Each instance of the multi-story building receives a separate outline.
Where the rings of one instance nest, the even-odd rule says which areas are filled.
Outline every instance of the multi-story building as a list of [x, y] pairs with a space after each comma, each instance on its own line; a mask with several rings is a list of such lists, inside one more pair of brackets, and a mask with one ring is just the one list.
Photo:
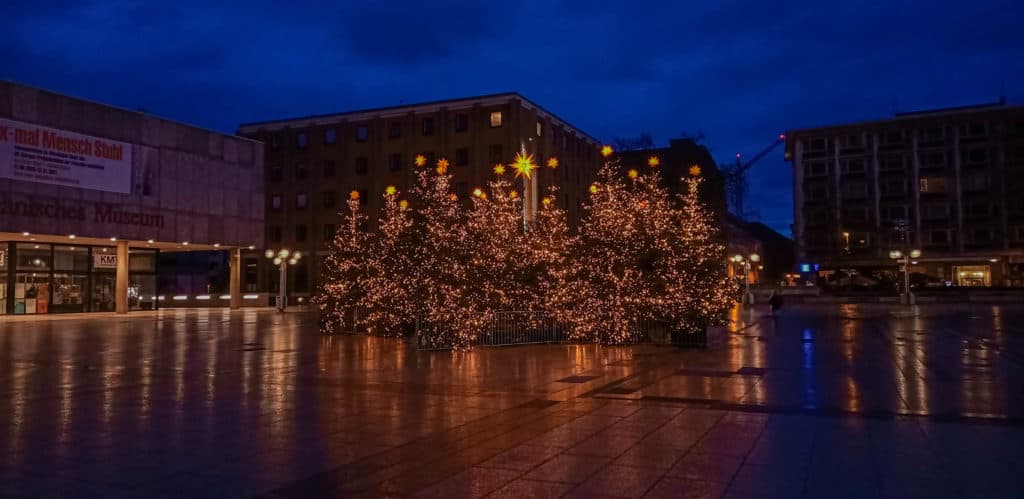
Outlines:
[[1024, 112], [1024, 108], [1003, 103], [898, 114], [891, 119], [786, 132], [786, 158], [793, 163], [794, 232], [799, 262], [805, 268], [827, 273], [839, 269], [878, 269], [897, 265], [889, 257], [890, 250], [920, 249], [922, 255], [911, 263], [910, 272], [923, 275], [935, 285], [972, 286], [1024, 286], [1024, 195]]
[[[298, 296], [308, 294], [313, 288], [335, 230], [342, 221], [340, 211], [352, 190], [357, 192], [372, 231], [379, 217], [385, 186], [394, 185], [403, 192], [414, 182], [413, 160], [417, 155], [424, 155], [431, 166], [442, 157], [450, 162], [449, 172], [454, 175], [454, 188], [459, 197], [468, 198], [475, 187], [485, 186], [496, 163], [508, 163], [521, 149], [534, 156], [541, 167], [536, 173], [539, 193], [556, 184], [560, 189], [559, 202], [567, 209], [570, 223], [579, 219], [580, 207], [601, 158], [597, 140], [515, 92], [483, 96], [254, 123], [240, 125], [239, 134], [265, 143], [266, 237], [268, 248], [299, 250], [312, 258], [303, 258], [289, 276], [288, 290]], [[246, 285], [261, 290], [276, 288], [276, 271], [257, 254], [245, 255], [244, 269], [261, 268], [257, 284], [245, 278]], [[558, 159], [557, 169], [544, 166], [551, 157]]]

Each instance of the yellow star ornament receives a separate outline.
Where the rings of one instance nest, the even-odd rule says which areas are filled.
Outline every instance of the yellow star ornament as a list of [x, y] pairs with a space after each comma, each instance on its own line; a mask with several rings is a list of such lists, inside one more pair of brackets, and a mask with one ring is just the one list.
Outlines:
[[394, 185], [390, 185], [385, 188], [385, 195], [388, 196], [392, 196], [396, 194], [397, 193], [397, 189]]
[[506, 169], [504, 165], [500, 163], [499, 163], [494, 166], [493, 171], [496, 175], [502, 175], [505, 173]]
[[600, 151], [602, 156], [606, 157], [610, 156], [614, 152], [613, 148], [609, 145], [606, 145], [602, 147]]
[[423, 154], [419, 154], [415, 156], [414, 162], [415, 166], [419, 167], [423, 167], [426, 163], [426, 158]]
[[547, 162], [547, 166], [550, 168], [555, 169], [559, 166], [559, 160], [555, 157], [550, 157]]
[[695, 176], [700, 176], [701, 172], [701, 169], [699, 165], [693, 164], [689, 169], [689, 174], [692, 176], [697, 177]]
[[528, 179], [531, 178], [533, 170], [537, 169], [539, 167], [534, 162], [534, 158], [532, 154], [517, 153], [513, 160], [512, 168], [515, 170], [516, 177], [524, 177]]
[[651, 168], [657, 168], [660, 164], [660, 158], [657, 156], [650, 156], [647, 162], [648, 164]]
[[634, 169], [630, 169], [628, 172], [628, 177], [631, 179], [636, 179], [638, 176], [638, 171]]
[[354, 200], [358, 200], [360, 196], [360, 195], [358, 190], [352, 190], [349, 195], [350, 195], [350, 199]]
[[449, 161], [445, 158], [440, 158], [437, 162], [436, 170], [438, 174], [445, 174], [447, 171], [449, 165]]

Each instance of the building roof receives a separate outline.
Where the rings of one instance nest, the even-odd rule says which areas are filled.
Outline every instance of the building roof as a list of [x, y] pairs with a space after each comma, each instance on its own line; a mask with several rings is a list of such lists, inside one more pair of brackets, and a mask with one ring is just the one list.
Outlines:
[[1009, 106], [1004, 98], [996, 102], [962, 106], [939, 108], [896, 113], [891, 118], [853, 122], [802, 128], [786, 131], [787, 140], [797, 135], [821, 133], [826, 131], [856, 128], [864, 128], [889, 125], [898, 122], [933, 118], [946, 116], [965, 115], [977, 113], [998, 111], [1011, 112], [1024, 112], [1024, 106]]
[[527, 109], [534, 109], [543, 116], [547, 117], [556, 123], [570, 129], [582, 137], [598, 145], [600, 141], [539, 105], [515, 92], [500, 93], [396, 105], [298, 117], [245, 123], [239, 126], [238, 134], [247, 134], [262, 130], [277, 130], [335, 123], [345, 120], [350, 121], [364, 120], [379, 117], [400, 116], [411, 111], [430, 112], [443, 108], [456, 109], [464, 109], [480, 104], [484, 105], [505, 103], [513, 99], [520, 100]]

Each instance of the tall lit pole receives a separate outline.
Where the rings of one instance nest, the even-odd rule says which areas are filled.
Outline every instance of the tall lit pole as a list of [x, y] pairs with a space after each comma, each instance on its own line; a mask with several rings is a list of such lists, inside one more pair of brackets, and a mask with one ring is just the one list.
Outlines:
[[522, 177], [523, 181], [523, 225], [525, 229], [532, 223], [536, 216], [536, 206], [537, 202], [536, 185], [537, 180], [532, 173], [539, 167], [534, 161], [534, 156], [526, 152], [525, 144], [521, 144], [521, 150], [515, 155], [512, 165], [516, 177]]
[[753, 304], [753, 296], [750, 290], [750, 281], [749, 276], [752, 263], [756, 263], [760, 261], [760, 256], [754, 253], [745, 258], [739, 254], [733, 256], [731, 260], [736, 263], [743, 272], [744, 290], [744, 294], [741, 303], [748, 305], [748, 306]]
[[269, 249], [265, 253], [265, 257], [272, 260], [274, 264], [279, 266], [279, 290], [276, 302], [276, 307], [279, 312], [284, 312], [286, 305], [287, 266], [296, 264], [301, 257], [300, 251], [291, 252], [287, 249], [283, 249], [276, 251]]
[[918, 258], [921, 254], [920, 250], [910, 250], [907, 255], [898, 250], [893, 250], [889, 252], [889, 257], [897, 262], [902, 267], [903, 277], [903, 291], [901, 294], [901, 303], [905, 305], [914, 305], [914, 297], [910, 290], [909, 277], [909, 266], [911, 258]]

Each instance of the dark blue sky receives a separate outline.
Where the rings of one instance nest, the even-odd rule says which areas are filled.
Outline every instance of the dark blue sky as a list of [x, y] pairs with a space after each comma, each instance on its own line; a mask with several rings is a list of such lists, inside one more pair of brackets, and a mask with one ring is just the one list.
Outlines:
[[[753, 155], [783, 129], [889, 116], [894, 111], [994, 101], [1001, 95], [1018, 104], [1024, 101], [1024, 2], [1017, 0], [934, 1], [780, 2], [749, 1], [663, 2], [582, 0], [454, 1], [256, 2], [220, 7], [216, 2], [42, 1], [7, 0], [0, 8], [0, 77], [224, 131], [233, 131], [242, 122], [516, 90], [602, 140], [650, 131], [660, 145], [676, 135], [701, 133], [718, 161], [729, 161], [738, 150]], [[766, 223], [786, 233], [792, 217], [789, 168], [780, 149], [753, 168], [749, 203]]]

